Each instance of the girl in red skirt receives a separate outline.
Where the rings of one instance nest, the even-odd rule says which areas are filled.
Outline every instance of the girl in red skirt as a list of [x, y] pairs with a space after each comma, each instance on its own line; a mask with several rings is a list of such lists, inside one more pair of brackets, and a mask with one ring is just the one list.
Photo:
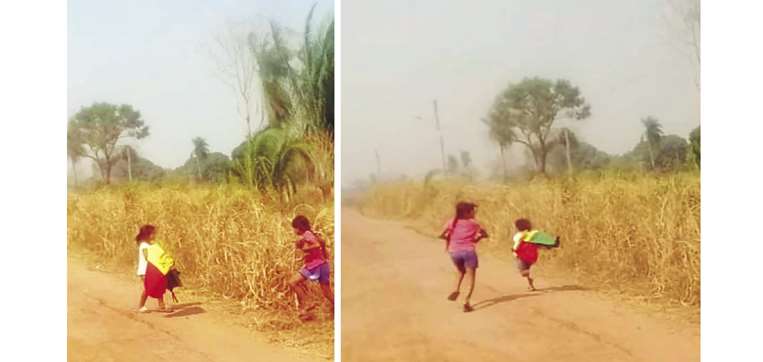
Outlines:
[[514, 243], [512, 249], [513, 253], [516, 258], [516, 264], [521, 275], [527, 279], [528, 285], [528, 290], [535, 291], [534, 280], [530, 275], [530, 267], [537, 262], [538, 256], [538, 247], [550, 248], [559, 247], [559, 237], [556, 237], [555, 243], [552, 245], [537, 244], [529, 241], [528, 237], [533, 233], [531, 223], [528, 219], [520, 218], [515, 221], [517, 232], [513, 238]]
[[160, 312], [170, 312], [173, 310], [165, 305], [163, 297], [167, 287], [167, 275], [174, 265], [174, 260], [161, 246], [159, 242], [154, 239], [156, 231], [156, 227], [152, 225], [143, 225], [136, 237], [136, 241], [140, 246], [139, 251], [145, 263], [139, 262], [139, 274], [142, 268], [145, 264], [145, 275], [143, 276], [144, 288], [141, 296], [138, 312], [143, 313], [149, 312], [145, 305], [148, 297], [157, 298]]

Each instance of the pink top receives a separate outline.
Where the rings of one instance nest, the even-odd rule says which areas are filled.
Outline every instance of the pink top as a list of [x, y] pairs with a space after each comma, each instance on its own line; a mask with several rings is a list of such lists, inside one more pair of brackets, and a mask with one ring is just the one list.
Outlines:
[[305, 231], [300, 240], [298, 240], [296, 246], [304, 252], [303, 263], [303, 267], [307, 269], [312, 269], [326, 262], [324, 258], [323, 249], [324, 246], [321, 240], [311, 231]]
[[456, 223], [454, 231], [453, 226], [453, 218], [444, 227], [445, 236], [450, 235], [450, 241], [448, 249], [449, 252], [476, 250], [476, 245], [474, 242], [480, 234], [481, 227], [478, 222], [473, 219], [459, 219]]

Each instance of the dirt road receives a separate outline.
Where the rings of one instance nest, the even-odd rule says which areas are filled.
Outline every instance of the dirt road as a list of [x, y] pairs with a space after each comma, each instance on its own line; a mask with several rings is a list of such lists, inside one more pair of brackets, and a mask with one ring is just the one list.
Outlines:
[[[158, 361], [162, 360], [190, 362], [257, 361], [326, 361], [319, 358], [310, 358], [265, 342], [264, 337], [243, 327], [237, 326], [228, 321], [226, 315], [201, 303], [178, 304], [179, 309], [171, 314], [158, 313], [138, 314], [134, 312], [140, 289], [140, 283], [125, 276], [95, 270], [83, 260], [70, 256], [68, 276], [68, 360], [73, 362], [102, 361]], [[157, 308], [155, 300], [149, 300], [147, 306], [153, 309]]]
[[541, 291], [527, 293], [525, 281], [520, 277], [511, 263], [481, 254], [477, 282], [472, 301], [476, 311], [463, 314], [460, 303], [445, 300], [454, 282], [454, 269], [444, 249], [443, 243], [420, 235], [395, 222], [369, 219], [350, 209], [344, 209], [342, 216], [342, 355], [344, 362], [365, 361], [598, 361], [699, 361], [699, 326], [669, 321], [617, 303], [596, 293], [562, 281], [538, 279], [536, 285]]

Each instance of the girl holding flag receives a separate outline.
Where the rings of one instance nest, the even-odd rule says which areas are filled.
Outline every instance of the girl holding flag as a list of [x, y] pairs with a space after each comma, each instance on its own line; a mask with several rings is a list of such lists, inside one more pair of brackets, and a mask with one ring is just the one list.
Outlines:
[[167, 275], [174, 266], [174, 258], [164, 250], [159, 242], [155, 240], [156, 227], [152, 225], [142, 225], [138, 234], [135, 239], [139, 245], [139, 259], [139, 268], [138, 273], [144, 272], [143, 280], [144, 284], [144, 289], [141, 296], [138, 312], [143, 313], [149, 312], [145, 305], [148, 297], [156, 298], [161, 312], [170, 312], [173, 310], [165, 305], [163, 297], [168, 287], [168, 282]]
[[530, 268], [538, 260], [538, 247], [553, 248], [558, 247], [560, 242], [559, 237], [554, 238], [547, 234], [536, 230], [532, 230], [532, 225], [528, 219], [520, 218], [515, 221], [515, 225], [518, 231], [513, 238], [514, 243], [512, 249], [513, 253], [516, 258], [516, 263], [521, 275], [527, 279], [528, 283], [528, 289], [532, 291], [536, 290], [534, 286], [534, 280], [530, 275]]

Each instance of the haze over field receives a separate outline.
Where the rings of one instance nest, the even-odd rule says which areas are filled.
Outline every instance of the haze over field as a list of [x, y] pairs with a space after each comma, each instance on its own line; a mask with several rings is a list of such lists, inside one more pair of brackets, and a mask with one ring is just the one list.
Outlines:
[[[83, 106], [90, 106], [93, 102], [126, 103], [140, 111], [151, 133], [147, 139], [129, 142], [140, 155], [165, 168], [179, 167], [187, 160], [192, 149], [191, 138], [205, 137], [211, 151], [228, 154], [242, 142], [246, 134], [246, 125], [237, 112], [235, 95], [218, 77], [210, 51], [214, 35], [222, 31], [229, 22], [262, 22], [272, 20], [293, 31], [301, 32], [312, 3], [298, 0], [258, 1], [134, 1], [123, 3], [71, 0], [68, 11], [68, 99], [67, 116], [71, 116]], [[315, 14], [320, 17], [334, 13], [333, 1], [320, 0]], [[84, 159], [77, 168], [90, 175], [90, 162]]]
[[[666, 134], [675, 134], [684, 138], [699, 124], [698, 64], [682, 39], [681, 18], [672, 11], [667, 0], [615, 2], [601, 0], [567, 1], [498, 1], [445, 3], [432, 0], [404, 2], [344, 2], [342, 12], [342, 183], [346, 186], [358, 180], [366, 180], [377, 169], [375, 149], [380, 153], [382, 177], [419, 176], [441, 165], [439, 138], [434, 125], [432, 100], [437, 98], [446, 154], [457, 156], [461, 150], [470, 151], [474, 163], [484, 175], [487, 165], [497, 159], [498, 147], [488, 137], [487, 127], [480, 120], [486, 116], [497, 94], [525, 77], [562, 78], [577, 86], [591, 106], [592, 117], [578, 122], [556, 124], [570, 127], [584, 141], [612, 155], [630, 151], [638, 143], [643, 131], [642, 118], [651, 115], [660, 120]], [[512, 167], [522, 163], [523, 148], [518, 144], [511, 149]]]

